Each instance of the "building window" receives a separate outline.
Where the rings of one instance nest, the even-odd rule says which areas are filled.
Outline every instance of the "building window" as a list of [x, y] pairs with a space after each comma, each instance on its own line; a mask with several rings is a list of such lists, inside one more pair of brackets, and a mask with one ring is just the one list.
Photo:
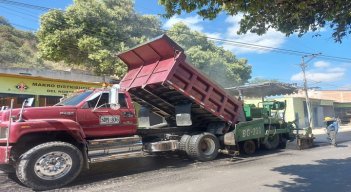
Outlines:
[[45, 106], [52, 106], [58, 103], [59, 102], [61, 97], [57, 96], [40, 96], [39, 99], [39, 105], [40, 107]]
[[52, 97], [46, 97], [46, 103], [49, 107], [50, 106], [57, 104], [60, 100], [60, 97], [56, 97], [50, 96]]

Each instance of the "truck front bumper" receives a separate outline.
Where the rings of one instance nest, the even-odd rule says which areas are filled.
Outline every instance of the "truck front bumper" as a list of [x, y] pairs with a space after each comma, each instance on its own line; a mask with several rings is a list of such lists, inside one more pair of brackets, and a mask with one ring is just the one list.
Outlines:
[[[4, 146], [0, 146], [0, 164], [9, 164], [9, 159], [11, 150], [11, 146], [8, 147]], [[8, 154], [6, 157], [6, 153]], [[5, 158], [7, 157], [8, 159]]]

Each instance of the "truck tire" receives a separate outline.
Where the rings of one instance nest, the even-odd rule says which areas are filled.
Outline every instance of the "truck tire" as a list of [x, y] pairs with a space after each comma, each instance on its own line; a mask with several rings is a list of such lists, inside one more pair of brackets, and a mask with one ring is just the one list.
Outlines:
[[83, 166], [83, 159], [81, 151], [76, 147], [71, 144], [63, 142], [48, 142], [39, 145], [31, 149], [25, 153], [20, 157], [16, 167], [16, 173], [19, 180], [25, 185], [35, 190], [47, 190], [57, 188], [66, 185], [77, 177], [81, 171]]
[[217, 157], [219, 148], [219, 142], [216, 136], [210, 133], [204, 133], [192, 136], [189, 142], [187, 153], [189, 157], [196, 160], [203, 161], [209, 161], [214, 159]]
[[242, 145], [242, 150], [245, 154], [250, 155], [254, 154], [256, 151], [256, 143], [252, 140], [246, 140], [248, 141], [244, 141]]
[[179, 150], [182, 151], [186, 152], [188, 148], [189, 142], [191, 138], [191, 136], [186, 134], [182, 136], [179, 142]]
[[270, 137], [269, 135], [267, 140], [264, 144], [264, 147], [269, 150], [277, 149], [278, 145], [279, 147], [280, 141], [280, 136], [277, 134], [271, 136]]
[[287, 139], [285, 137], [281, 137], [280, 142], [278, 147], [281, 149], [285, 149], [287, 146]]

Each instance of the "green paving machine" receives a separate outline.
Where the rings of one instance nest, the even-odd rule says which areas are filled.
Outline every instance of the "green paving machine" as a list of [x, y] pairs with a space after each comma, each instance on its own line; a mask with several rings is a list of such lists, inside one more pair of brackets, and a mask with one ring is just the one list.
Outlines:
[[285, 148], [287, 144], [287, 141], [291, 141], [295, 139], [293, 132], [296, 128], [294, 122], [285, 122], [286, 101], [279, 101], [273, 100], [265, 102], [264, 97], [273, 95], [284, 94], [289, 94], [295, 92], [297, 88], [289, 84], [275, 83], [266, 83], [262, 84], [238, 87], [229, 91], [235, 94], [240, 95], [240, 97], [262, 97], [262, 101], [257, 104], [257, 106], [253, 104], [244, 104], [243, 108], [244, 112], [243, 117], [246, 121], [241, 121], [235, 125], [235, 129], [232, 131], [224, 135], [224, 140], [226, 147], [227, 153], [231, 154], [241, 152], [250, 155], [256, 152], [257, 149], [264, 148], [270, 150], [280, 148]]

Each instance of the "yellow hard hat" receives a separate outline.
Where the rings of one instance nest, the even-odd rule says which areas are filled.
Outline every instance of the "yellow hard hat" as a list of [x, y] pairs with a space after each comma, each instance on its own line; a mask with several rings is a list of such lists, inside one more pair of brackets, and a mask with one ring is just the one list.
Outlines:
[[325, 116], [324, 121], [333, 121], [335, 119], [331, 117], [326, 117]]

